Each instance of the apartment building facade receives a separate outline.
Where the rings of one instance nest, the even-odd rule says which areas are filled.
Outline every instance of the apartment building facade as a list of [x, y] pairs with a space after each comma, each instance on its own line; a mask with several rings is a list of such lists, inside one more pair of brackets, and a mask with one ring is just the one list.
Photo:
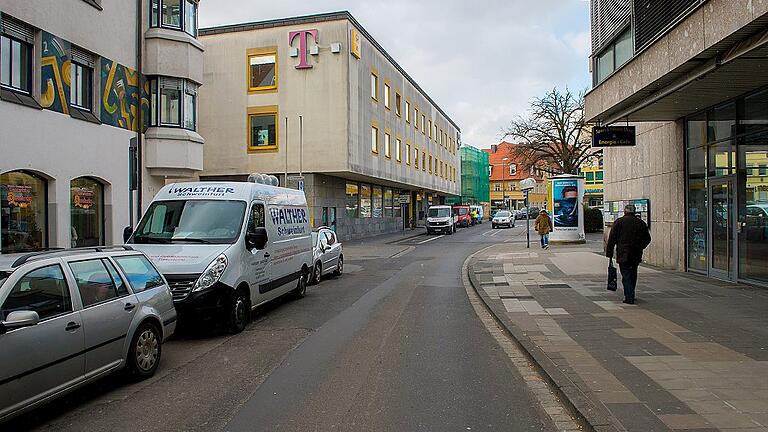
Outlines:
[[605, 149], [605, 203], [639, 199], [649, 199], [651, 235], [654, 239], [646, 255], [647, 262], [663, 267], [700, 273], [714, 278], [768, 285], [768, 73], [768, 2], [751, 0], [672, 0], [661, 2], [646, 0], [591, 0], [593, 54], [591, 58], [594, 87], [586, 96], [586, 118], [598, 124], [632, 124], [636, 126], [636, 147]]
[[543, 209], [547, 207], [548, 187], [545, 174], [538, 171], [532, 172], [524, 168], [523, 164], [513, 155], [513, 143], [502, 142], [485, 150], [489, 155], [489, 180], [491, 207], [491, 212], [503, 209], [521, 209], [525, 207], [525, 194], [520, 183], [527, 178], [533, 178], [537, 181], [535, 188], [529, 192], [529, 207]]
[[242, 180], [254, 172], [277, 175], [285, 186], [304, 189], [310, 207], [312, 224], [330, 226], [345, 240], [401, 230], [423, 224], [425, 211], [429, 205], [444, 202], [446, 197], [460, 194], [461, 169], [459, 159], [460, 129], [450, 118], [365, 29], [347, 11], [201, 29], [201, 40], [206, 44], [204, 85], [201, 90], [201, 132], [206, 138], [204, 171], [199, 175], [202, 180]]
[[123, 243], [123, 228], [135, 222], [156, 191], [170, 178], [190, 178], [202, 168], [202, 138], [197, 132], [197, 88], [202, 82], [203, 46], [197, 39], [197, 0], [145, 0], [129, 2], [110, 2], [99, 0], [5, 0], [0, 7], [0, 252], [7, 253], [56, 247], [80, 247]]

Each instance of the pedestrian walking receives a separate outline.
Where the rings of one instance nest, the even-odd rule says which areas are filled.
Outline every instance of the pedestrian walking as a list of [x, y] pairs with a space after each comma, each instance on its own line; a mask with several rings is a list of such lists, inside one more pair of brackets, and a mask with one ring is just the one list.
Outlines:
[[546, 210], [542, 209], [536, 219], [534, 225], [535, 230], [537, 231], [540, 236], [541, 246], [544, 250], [549, 248], [549, 234], [553, 228], [552, 222]]
[[624, 303], [635, 304], [635, 291], [639, 264], [642, 262], [643, 250], [650, 244], [651, 240], [648, 226], [636, 214], [635, 205], [629, 204], [624, 207], [624, 216], [615, 221], [609, 235], [606, 247], [606, 257], [614, 258], [614, 247], [616, 260], [619, 264], [625, 296]]

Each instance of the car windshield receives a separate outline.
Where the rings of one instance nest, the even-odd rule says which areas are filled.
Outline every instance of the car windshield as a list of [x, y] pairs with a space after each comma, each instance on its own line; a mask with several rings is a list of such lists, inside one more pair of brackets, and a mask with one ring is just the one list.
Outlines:
[[468, 212], [469, 211], [465, 208], [459, 208], [458, 210], [458, 214], [462, 216], [467, 214]]
[[239, 236], [242, 228], [245, 211], [245, 202], [239, 201], [207, 200], [156, 201], [152, 203], [145, 216], [141, 221], [133, 237], [132, 243], [140, 244], [157, 243], [198, 243], [213, 244], [234, 243]]
[[496, 217], [510, 217], [511, 213], [508, 211], [500, 211], [496, 213]]
[[446, 208], [430, 208], [428, 211], [428, 217], [434, 218], [438, 218], [450, 217], [451, 213], [450, 209]]

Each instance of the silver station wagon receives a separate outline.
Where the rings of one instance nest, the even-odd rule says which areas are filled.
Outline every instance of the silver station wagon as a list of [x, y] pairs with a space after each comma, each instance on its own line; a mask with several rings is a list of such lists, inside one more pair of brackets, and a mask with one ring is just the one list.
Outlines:
[[139, 379], [153, 375], [160, 362], [162, 342], [174, 333], [176, 322], [176, 315], [170, 291], [164, 279], [144, 255], [127, 247], [104, 247], [75, 249], [22, 254], [0, 255], [0, 381], [0, 422], [40, 405], [111, 372], [124, 368]]

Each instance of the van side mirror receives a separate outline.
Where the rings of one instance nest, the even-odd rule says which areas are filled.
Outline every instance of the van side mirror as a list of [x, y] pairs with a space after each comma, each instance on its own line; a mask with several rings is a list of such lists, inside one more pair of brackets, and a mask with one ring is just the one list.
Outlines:
[[125, 243], [127, 243], [133, 233], [133, 229], [129, 226], [127, 226], [124, 228], [123, 235], [123, 239]]
[[7, 316], [6, 320], [1, 323], [0, 328], [0, 333], [4, 333], [10, 330], [37, 325], [40, 321], [38, 313], [34, 311], [13, 311]]
[[245, 237], [246, 246], [248, 250], [257, 249], [263, 249], [266, 245], [268, 240], [268, 236], [266, 228], [261, 227], [255, 228], [253, 232], [248, 232]]

